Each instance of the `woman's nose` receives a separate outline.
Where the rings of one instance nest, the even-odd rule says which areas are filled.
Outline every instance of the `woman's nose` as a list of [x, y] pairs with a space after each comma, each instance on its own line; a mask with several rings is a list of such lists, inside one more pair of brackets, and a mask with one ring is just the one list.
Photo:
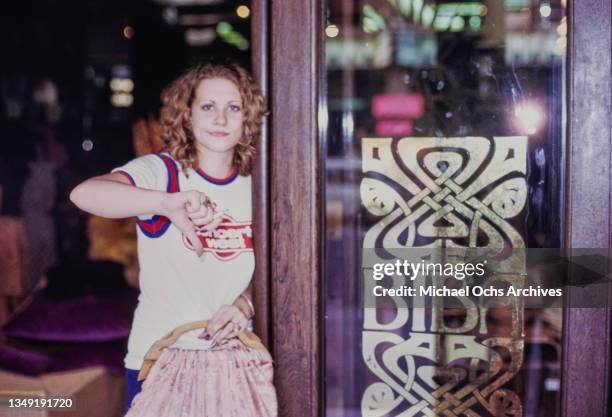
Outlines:
[[215, 115], [214, 121], [216, 124], [223, 125], [227, 124], [227, 119], [226, 115], [224, 111], [217, 111]]

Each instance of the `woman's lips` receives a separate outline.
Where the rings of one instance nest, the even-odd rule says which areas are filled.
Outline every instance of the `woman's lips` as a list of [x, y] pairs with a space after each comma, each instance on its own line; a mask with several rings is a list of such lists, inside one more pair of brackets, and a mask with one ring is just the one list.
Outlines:
[[210, 131], [208, 132], [211, 136], [218, 137], [225, 137], [229, 135], [229, 133], [220, 131]]

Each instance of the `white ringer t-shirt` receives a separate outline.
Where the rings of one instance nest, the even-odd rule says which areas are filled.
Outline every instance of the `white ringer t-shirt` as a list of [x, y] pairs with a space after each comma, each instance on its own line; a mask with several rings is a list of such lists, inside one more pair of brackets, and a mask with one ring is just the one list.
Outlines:
[[[142, 156], [112, 171], [124, 173], [136, 187], [170, 192], [196, 190], [203, 192], [221, 209], [227, 209], [219, 227], [213, 231], [198, 231], [200, 239], [204, 247], [204, 254], [198, 258], [187, 238], [165, 217], [148, 215], [139, 216], [137, 224], [140, 294], [128, 343], [128, 352], [124, 362], [127, 369], [140, 369], [144, 356], [153, 343], [178, 326], [189, 322], [209, 319], [220, 306], [232, 303], [249, 285], [254, 269], [251, 198], [251, 176], [240, 176], [237, 171], [222, 179], [212, 178], [200, 170], [189, 169], [187, 178], [179, 165], [167, 152]], [[191, 332], [190, 337], [195, 339], [197, 332]]]

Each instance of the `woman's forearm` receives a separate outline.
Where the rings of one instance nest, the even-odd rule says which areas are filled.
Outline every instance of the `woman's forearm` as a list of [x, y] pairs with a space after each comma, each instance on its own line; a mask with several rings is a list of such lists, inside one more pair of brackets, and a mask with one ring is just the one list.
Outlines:
[[255, 314], [253, 302], [253, 279], [252, 281], [242, 294], [236, 299], [234, 303], [243, 313], [247, 319], [251, 319]]
[[162, 201], [166, 194], [166, 192], [142, 189], [128, 184], [109, 176], [102, 176], [89, 179], [78, 185], [70, 194], [70, 198], [73, 203], [83, 210], [95, 215], [110, 218], [122, 218], [150, 214], [163, 214]]

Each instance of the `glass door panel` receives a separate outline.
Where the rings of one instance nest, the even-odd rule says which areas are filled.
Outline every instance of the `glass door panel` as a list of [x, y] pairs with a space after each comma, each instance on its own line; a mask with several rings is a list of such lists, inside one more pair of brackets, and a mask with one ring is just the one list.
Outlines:
[[325, 416], [559, 416], [562, 313], [560, 309], [527, 309], [520, 305], [484, 311], [464, 309], [405, 308], [380, 299], [376, 310], [365, 303], [364, 259], [373, 248], [478, 248], [482, 247], [555, 248], [563, 246], [565, 113], [566, 9], [565, 1], [510, 0], [462, 2], [411, 0], [327, 0], [325, 30], [325, 75], [321, 113], [325, 188]]

